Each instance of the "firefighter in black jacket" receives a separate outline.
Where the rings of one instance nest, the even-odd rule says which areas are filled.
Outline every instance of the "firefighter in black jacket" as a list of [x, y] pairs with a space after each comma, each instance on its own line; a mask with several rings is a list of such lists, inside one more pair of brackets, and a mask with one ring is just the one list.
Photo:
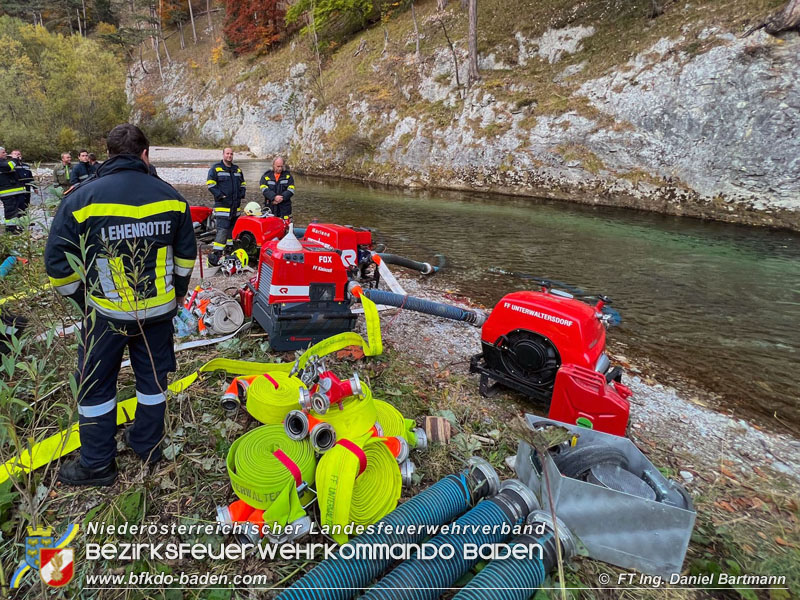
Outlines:
[[[142, 131], [130, 124], [116, 126], [107, 137], [109, 157], [93, 178], [66, 193], [52, 224], [45, 253], [46, 270], [55, 289], [95, 314], [86, 318], [80, 336], [77, 380], [79, 384], [78, 410], [81, 444], [80, 458], [62, 464], [58, 480], [71, 485], [111, 485], [117, 477], [115, 436], [117, 419], [116, 384], [124, 349], [128, 347], [136, 381], [137, 404], [134, 424], [125, 431], [125, 439], [142, 460], [153, 463], [161, 458], [160, 443], [163, 435], [168, 372], [175, 370], [172, 318], [186, 293], [197, 252], [188, 204], [173, 187], [148, 173], [148, 141]], [[84, 264], [85, 276], [72, 270], [76, 260], [68, 261], [68, 253]]]
[[89, 159], [89, 154], [87, 150], [84, 149], [79, 151], [79, 162], [72, 170], [70, 177], [70, 184], [74, 186], [85, 181], [94, 174], [94, 170], [90, 164]]
[[264, 173], [260, 182], [260, 188], [266, 200], [266, 207], [276, 216], [291, 220], [292, 210], [291, 198], [294, 194], [295, 190], [294, 180], [290, 172], [284, 169], [284, 161], [282, 157], [278, 156], [273, 161], [273, 169]]
[[240, 210], [241, 202], [245, 197], [246, 191], [246, 183], [241, 169], [233, 163], [233, 150], [226, 147], [223, 151], [223, 160], [211, 166], [207, 176], [207, 187], [214, 197], [214, 214], [216, 226], [216, 233], [212, 252], [209, 256], [208, 261], [210, 265], [215, 266], [219, 264], [224, 249], [231, 250], [233, 245], [232, 232]]
[[18, 180], [24, 186], [25, 191], [21, 196], [18, 208], [18, 213], [22, 214], [26, 211], [30, 203], [32, 190], [36, 189], [34, 178], [31, 168], [27, 163], [23, 162], [21, 150], [16, 149], [11, 151], [11, 158], [14, 162]]
[[3, 203], [5, 223], [5, 231], [8, 233], [15, 233], [19, 231], [18, 222], [19, 208], [24, 199], [25, 187], [20, 181], [16, 169], [16, 164], [7, 154], [5, 148], [0, 147], [0, 199]]

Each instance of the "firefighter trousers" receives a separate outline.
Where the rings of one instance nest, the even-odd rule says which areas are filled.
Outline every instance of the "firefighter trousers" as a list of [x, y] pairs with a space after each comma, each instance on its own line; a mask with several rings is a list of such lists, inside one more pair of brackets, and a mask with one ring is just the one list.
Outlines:
[[100, 468], [109, 464], [116, 454], [117, 402], [116, 386], [124, 351], [128, 347], [136, 382], [137, 408], [128, 440], [133, 450], [144, 460], [160, 458], [160, 443], [163, 437], [168, 373], [175, 370], [176, 364], [173, 343], [173, 327], [171, 319], [141, 325], [112, 323], [98, 315], [93, 324], [85, 320], [80, 335], [77, 380], [79, 384], [78, 414], [81, 443], [81, 464], [88, 468]]

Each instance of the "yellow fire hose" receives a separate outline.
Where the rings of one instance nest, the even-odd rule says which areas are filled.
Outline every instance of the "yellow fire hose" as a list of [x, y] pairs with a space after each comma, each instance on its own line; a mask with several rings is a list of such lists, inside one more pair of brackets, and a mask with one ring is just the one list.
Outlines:
[[359, 445], [347, 439], [339, 440], [336, 445], [322, 456], [317, 467], [317, 491], [321, 525], [334, 527], [331, 535], [340, 544], [347, 543], [348, 535], [335, 526], [344, 526], [352, 522], [361, 525], [375, 523], [394, 509], [401, 494], [401, 474], [393, 455], [381, 438], [364, 438]]
[[383, 435], [387, 437], [403, 437], [412, 447], [416, 447], [417, 443], [416, 435], [412, 430], [417, 426], [413, 420], [405, 419], [398, 409], [386, 402], [381, 400], [374, 400], [377, 415], [377, 419], [381, 426], [383, 431]]
[[247, 388], [247, 394], [246, 409], [251, 416], [262, 423], [279, 425], [283, 422], [289, 412], [299, 408], [299, 390], [306, 387], [298, 377], [290, 377], [287, 372], [271, 371], [253, 380]]
[[[0, 484], [13, 475], [37, 469], [79, 448], [80, 442], [77, 423], [71, 427], [53, 435], [37, 443], [31, 438], [29, 449], [0, 466]], [[303, 368], [311, 356], [324, 356], [350, 346], [358, 346], [363, 348], [365, 356], [374, 356], [382, 353], [382, 345], [379, 315], [374, 303], [365, 297], [360, 299], [364, 307], [368, 340], [353, 332], [345, 332], [326, 339], [311, 347], [298, 358], [299, 368]], [[223, 370], [232, 375], [256, 375], [268, 372], [290, 372], [294, 363], [264, 363], [218, 358], [206, 363], [197, 371], [171, 384], [168, 389], [176, 393], [184, 390], [196, 380], [201, 373]], [[135, 415], [136, 399], [132, 398], [117, 404], [117, 424], [121, 425], [131, 420]]]
[[227, 456], [226, 465], [233, 489], [238, 497], [254, 508], [264, 509], [264, 524], [276, 523], [282, 525], [296, 520], [306, 515], [302, 504], [313, 499], [308, 486], [314, 483], [316, 462], [314, 453], [308, 440], [299, 441], [291, 440], [280, 425], [266, 425], [250, 431], [236, 440], [231, 447]]
[[375, 403], [371, 391], [366, 384], [362, 384], [362, 396], [346, 398], [341, 402], [341, 410], [337, 407], [332, 407], [322, 416], [312, 410], [311, 415], [320, 421], [330, 423], [336, 432], [337, 439], [344, 439], [357, 440], [369, 434], [371, 429], [378, 420]]

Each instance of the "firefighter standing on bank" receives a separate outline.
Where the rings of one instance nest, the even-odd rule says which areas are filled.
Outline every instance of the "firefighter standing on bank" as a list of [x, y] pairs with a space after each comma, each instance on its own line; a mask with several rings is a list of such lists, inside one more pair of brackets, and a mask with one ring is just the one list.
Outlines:
[[222, 161], [212, 165], [208, 172], [206, 185], [214, 197], [214, 214], [216, 226], [216, 235], [213, 245], [213, 249], [208, 258], [209, 265], [214, 266], [219, 265], [223, 251], [231, 252], [233, 244], [232, 233], [239, 212], [241, 203], [246, 193], [246, 185], [242, 171], [237, 165], [233, 164], [233, 148], [224, 148]]
[[284, 166], [284, 161], [282, 157], [278, 156], [273, 160], [273, 170], [263, 173], [260, 183], [260, 189], [265, 199], [267, 208], [271, 211], [274, 216], [280, 217], [286, 220], [290, 220], [292, 215], [292, 209], [291, 198], [294, 194], [295, 190], [294, 179], [290, 172]]
[[[86, 313], [94, 312], [94, 318], [86, 317], [80, 336], [77, 380], [79, 384], [78, 412], [81, 443], [80, 458], [63, 463], [58, 480], [71, 485], [111, 485], [117, 477], [115, 436], [117, 413], [116, 385], [124, 350], [127, 346], [136, 380], [137, 403], [134, 424], [125, 431], [125, 440], [142, 460], [153, 464], [161, 458], [160, 442], [163, 436], [168, 372], [175, 370], [172, 318], [186, 293], [197, 253], [189, 205], [172, 186], [149, 174], [149, 142], [141, 130], [131, 124], [115, 126], [106, 139], [109, 157], [95, 177], [71, 189], [63, 198], [52, 225], [45, 253], [46, 269], [54, 289], [85, 307]], [[86, 276], [74, 271], [67, 255], [76, 256]], [[85, 248], [86, 257], [81, 257], [81, 247]]]
[[4, 207], [5, 230], [8, 233], [17, 233], [21, 230], [18, 225], [18, 219], [21, 206], [24, 202], [25, 187], [20, 181], [15, 162], [8, 156], [5, 148], [0, 147], [0, 199]]

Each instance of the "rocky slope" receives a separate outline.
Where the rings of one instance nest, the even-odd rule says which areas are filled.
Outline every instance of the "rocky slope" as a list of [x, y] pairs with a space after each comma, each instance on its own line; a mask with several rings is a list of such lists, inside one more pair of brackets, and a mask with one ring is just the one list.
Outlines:
[[[177, 61], [167, 68], [164, 81], [134, 70], [127, 89], [135, 107], [143, 89], [161, 98], [167, 115], [204, 137], [248, 147], [258, 157], [287, 152], [295, 170], [368, 179], [406, 186], [432, 186], [542, 196], [800, 230], [800, 81], [797, 77], [800, 37], [793, 33], [780, 40], [760, 32], [744, 39], [719, 26], [707, 26], [695, 15], [681, 28], [669, 27], [663, 36], [655, 24], [632, 46], [621, 37], [619, 44], [636, 51], [612, 54], [607, 39], [613, 29], [579, 23], [554, 28], [538, 21], [508, 32], [508, 37], [481, 42], [482, 81], [466, 89], [466, 38], [454, 34], [457, 75], [451, 51], [437, 31], [431, 3], [424, 3], [420, 11], [424, 53], [417, 62], [410, 32], [397, 26], [390, 33], [398, 41], [386, 46], [378, 27], [347, 43], [328, 59], [321, 77], [302, 39], [255, 63], [238, 59], [206, 68]], [[453, 11], [447, 21], [456, 32], [465, 17]]]

